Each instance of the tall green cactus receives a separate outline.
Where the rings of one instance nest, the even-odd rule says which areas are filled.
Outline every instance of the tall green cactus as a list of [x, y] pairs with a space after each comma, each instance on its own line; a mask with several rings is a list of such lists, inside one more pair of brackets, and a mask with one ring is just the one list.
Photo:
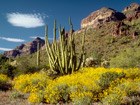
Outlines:
[[70, 31], [68, 37], [65, 35], [65, 29], [60, 27], [59, 28], [59, 39], [57, 42], [56, 37], [56, 19], [54, 22], [54, 38], [52, 43], [50, 45], [48, 38], [48, 27], [46, 24], [45, 31], [45, 42], [47, 54], [49, 59], [49, 63], [51, 70], [53, 70], [61, 74], [68, 74], [73, 73], [73, 72], [78, 70], [81, 66], [81, 65], [83, 62], [85, 54], [84, 50], [85, 34], [83, 35], [82, 46], [82, 52], [80, 56], [80, 59], [76, 54], [75, 43], [74, 39], [73, 26], [71, 20], [72, 19], [69, 19], [69, 23], [71, 28], [70, 27]]
[[38, 41], [37, 46], [37, 68], [40, 64], [40, 45]]

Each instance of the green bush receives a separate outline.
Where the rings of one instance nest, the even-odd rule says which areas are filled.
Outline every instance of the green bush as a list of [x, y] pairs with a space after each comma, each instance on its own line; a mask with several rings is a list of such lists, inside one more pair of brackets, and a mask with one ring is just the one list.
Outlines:
[[125, 76], [125, 74], [124, 73], [110, 72], [107, 72], [103, 73], [100, 77], [99, 82], [99, 86], [102, 86], [100, 87], [104, 89], [108, 87], [111, 82], [118, 78], [121, 78]]
[[4, 63], [6, 64], [3, 64], [1, 69], [0, 72], [1, 73], [7, 75], [8, 77], [13, 78], [14, 76], [14, 71], [16, 68], [8, 63]]
[[0, 54], [0, 65], [4, 64], [8, 59], [8, 58], [3, 56], [3, 55]]
[[17, 91], [13, 91], [10, 95], [9, 98], [12, 99], [23, 98], [24, 96], [24, 95]]
[[11, 88], [11, 85], [7, 82], [9, 82], [9, 78], [5, 75], [4, 74], [0, 74], [0, 90], [4, 90], [5, 91]]
[[121, 102], [122, 98], [121, 94], [111, 94], [102, 99], [102, 101], [103, 105], [121, 105]]
[[126, 51], [119, 53], [117, 57], [116, 55], [116, 57], [111, 59], [110, 62], [110, 67], [114, 67], [127, 68], [140, 67], [140, 62], [139, 64], [140, 60], [140, 52], [139, 54], [140, 48], [128, 48], [130, 49], [126, 49]]
[[44, 68], [46, 69], [50, 68], [48, 66], [44, 66], [42, 65], [37, 67], [36, 65], [31, 64], [31, 62], [25, 60], [21, 60], [18, 64], [15, 70], [14, 71], [14, 75], [17, 76], [22, 74], [26, 74], [33, 73], [37, 72]]

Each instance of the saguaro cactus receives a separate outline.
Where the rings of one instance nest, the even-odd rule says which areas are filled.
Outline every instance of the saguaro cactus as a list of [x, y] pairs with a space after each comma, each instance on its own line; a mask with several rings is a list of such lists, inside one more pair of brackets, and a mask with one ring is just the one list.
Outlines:
[[40, 64], [40, 45], [38, 41], [37, 46], [37, 68]]
[[45, 31], [45, 42], [47, 54], [49, 59], [49, 63], [51, 70], [53, 70], [59, 73], [64, 74], [68, 74], [72, 73], [80, 68], [83, 61], [84, 56], [85, 54], [84, 50], [84, 46], [85, 34], [83, 36], [82, 43], [82, 47], [80, 56], [79, 58], [77, 54], [76, 56], [75, 43], [74, 39], [73, 26], [71, 20], [72, 19], [69, 19], [69, 23], [71, 28], [70, 29], [69, 34], [67, 37], [65, 34], [65, 29], [60, 27], [59, 28], [59, 39], [57, 42], [56, 37], [56, 19], [54, 22], [54, 38], [52, 43], [50, 45], [48, 38], [48, 27], [46, 24]]

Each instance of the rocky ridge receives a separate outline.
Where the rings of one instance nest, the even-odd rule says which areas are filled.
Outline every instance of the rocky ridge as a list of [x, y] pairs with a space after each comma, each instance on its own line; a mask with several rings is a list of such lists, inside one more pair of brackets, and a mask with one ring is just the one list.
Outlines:
[[140, 17], [140, 5], [136, 3], [133, 3], [131, 4], [125, 8], [124, 9], [122, 12], [125, 14], [126, 18], [130, 21], [134, 19], [136, 19]]
[[40, 45], [40, 49], [43, 45], [44, 47], [45, 41], [44, 40], [38, 37], [37, 38], [32, 41], [33, 42], [27, 42], [29, 43], [22, 44], [19, 46], [18, 46], [14, 49], [9, 51], [5, 51], [4, 54], [4, 56], [9, 57], [14, 57], [18, 56], [31, 54], [37, 51], [37, 43], [41, 44]]
[[[126, 35], [130, 35], [134, 38], [138, 35], [137, 31], [129, 31], [129, 25], [124, 22], [125, 21], [130, 21], [130, 23], [133, 19], [137, 19], [140, 18], [140, 5], [136, 3], [133, 3], [123, 9], [122, 12], [119, 12], [115, 10], [110, 8], [104, 7], [98, 10], [93, 12], [88, 16], [86, 18], [82, 19], [81, 24], [81, 29], [74, 32], [76, 33], [80, 33], [84, 32], [84, 29], [92, 28], [94, 29], [102, 27], [104, 25], [106, 25], [106, 23], [112, 22], [116, 23], [111, 27], [111, 31], [110, 33], [114, 36]], [[22, 55], [32, 54], [32, 53], [36, 52], [37, 48], [37, 43], [39, 42], [41, 45], [41, 49], [45, 49], [44, 42], [45, 44], [44, 40], [40, 39], [41, 38], [36, 38], [34, 41], [27, 43], [21, 45], [14, 49], [10, 51], [5, 51], [4, 54], [7, 57], [14, 57]], [[67, 32], [66, 35], [67, 37]]]
[[81, 21], [81, 29], [88, 28], [95, 28], [107, 22], [114, 21], [114, 22], [118, 22], [123, 20], [126, 19], [131, 21], [132, 19], [136, 19], [140, 17], [140, 5], [136, 3], [131, 3], [133, 4], [129, 4], [131, 5], [129, 6], [125, 8], [124, 8], [123, 12], [119, 12], [115, 10], [110, 8], [104, 7], [94, 12], [93, 12], [88, 16]]

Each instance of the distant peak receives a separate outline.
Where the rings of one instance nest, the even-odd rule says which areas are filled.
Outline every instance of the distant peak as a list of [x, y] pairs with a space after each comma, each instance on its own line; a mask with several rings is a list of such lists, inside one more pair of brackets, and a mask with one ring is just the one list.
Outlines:
[[42, 38], [39, 37], [34, 38], [40, 40]]
[[137, 3], [131, 3], [130, 5], [125, 8], [124, 8], [123, 12], [131, 11], [135, 11], [140, 10], [140, 5]]
[[32, 41], [41, 41], [44, 40], [39, 37], [37, 37]]
[[102, 7], [102, 8], [98, 10], [103, 11], [110, 11], [110, 10], [115, 12], [116, 10], [113, 9], [108, 7]]
[[93, 12], [88, 16], [81, 21], [81, 28], [96, 28], [98, 26], [107, 22], [114, 21], [119, 21], [125, 19], [125, 15], [119, 12], [118, 12], [115, 10], [111, 8], [106, 7], [102, 7], [102, 8], [98, 10]]
[[37, 51], [37, 43], [41, 44], [40, 45], [40, 49], [43, 45], [44, 47], [45, 41], [39, 37], [36, 37], [33, 41], [25, 43], [26, 44], [20, 44], [22, 45], [18, 46], [14, 49], [10, 51], [5, 51], [4, 54], [6, 57], [13, 57], [25, 55], [31, 54]]

